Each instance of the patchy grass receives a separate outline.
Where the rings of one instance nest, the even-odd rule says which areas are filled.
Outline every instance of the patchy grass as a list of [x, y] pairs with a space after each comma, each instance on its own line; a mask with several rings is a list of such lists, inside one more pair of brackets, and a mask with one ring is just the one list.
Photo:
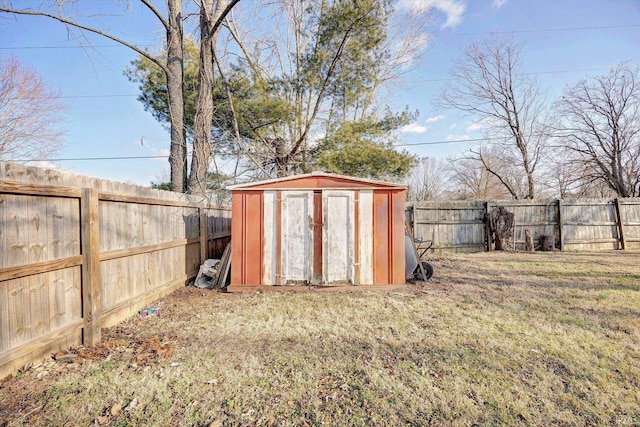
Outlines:
[[74, 349], [0, 386], [0, 426], [5, 419], [9, 425], [193, 425], [197, 426], [258, 425], [639, 425], [640, 415], [640, 253], [609, 252], [594, 254], [519, 254], [489, 253], [445, 256], [432, 260], [437, 272], [431, 282], [397, 291], [298, 292], [222, 294], [186, 287], [157, 303], [161, 309], [156, 317], [133, 318], [105, 332], [103, 343], [94, 349]]

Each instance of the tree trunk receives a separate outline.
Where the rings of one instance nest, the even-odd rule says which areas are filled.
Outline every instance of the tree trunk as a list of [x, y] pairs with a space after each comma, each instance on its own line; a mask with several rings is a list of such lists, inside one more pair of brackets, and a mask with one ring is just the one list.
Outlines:
[[208, 170], [212, 150], [211, 145], [211, 131], [214, 109], [212, 92], [214, 83], [214, 57], [213, 52], [217, 38], [214, 26], [216, 20], [222, 13], [226, 5], [226, 0], [217, 1], [215, 13], [213, 9], [213, 0], [202, 0], [200, 12], [200, 28], [201, 34], [200, 51], [199, 82], [196, 115], [194, 120], [193, 149], [190, 176], [189, 174], [188, 192], [194, 194], [205, 195]]
[[514, 222], [515, 215], [513, 213], [509, 212], [503, 207], [499, 206], [492, 211], [491, 216], [491, 221], [492, 231], [495, 236], [495, 250], [498, 251], [502, 250], [503, 251], [515, 250], [513, 241], [515, 220]]
[[171, 191], [182, 192], [186, 190], [187, 167], [186, 146], [184, 119], [183, 74], [183, 29], [182, 0], [168, 0], [169, 25], [166, 32], [167, 42], [167, 87], [171, 140], [169, 161], [171, 172]]

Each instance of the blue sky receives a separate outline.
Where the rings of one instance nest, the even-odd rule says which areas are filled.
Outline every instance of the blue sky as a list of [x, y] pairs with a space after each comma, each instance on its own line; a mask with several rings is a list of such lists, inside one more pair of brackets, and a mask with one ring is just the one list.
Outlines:
[[[463, 152], [472, 143], [448, 142], [482, 137], [478, 124], [454, 111], [440, 110], [433, 103], [465, 46], [493, 32], [514, 32], [515, 37], [524, 41], [523, 69], [534, 75], [547, 87], [550, 101], [559, 96], [564, 87], [586, 77], [603, 74], [622, 61], [640, 64], [640, 0], [402, 0], [402, 7], [432, 11], [434, 20], [431, 29], [433, 37], [427, 45], [426, 55], [405, 75], [403, 83], [394, 89], [388, 101], [396, 109], [420, 110], [420, 117], [399, 135], [399, 143], [416, 144], [434, 142], [438, 144], [406, 146], [408, 150], [420, 156], [443, 158]], [[15, 56], [20, 62], [36, 69], [52, 87], [60, 91], [69, 107], [66, 146], [61, 158], [149, 156], [168, 154], [168, 132], [147, 113], [136, 99], [137, 87], [123, 76], [123, 69], [135, 56], [129, 49], [114, 46], [113, 42], [91, 36], [95, 49], [80, 49], [61, 24], [44, 18], [1, 16], [0, 21], [0, 57]], [[117, 35], [150, 48], [161, 45], [164, 34], [152, 16], [135, 1], [125, 2], [91, 0], [79, 2], [76, 13], [107, 13], [114, 16], [101, 18]], [[131, 160], [59, 161], [58, 166], [74, 173], [144, 185], [156, 179], [161, 170], [169, 167], [165, 158]], [[41, 2], [34, 0], [13, 0], [14, 8], [36, 7]]]

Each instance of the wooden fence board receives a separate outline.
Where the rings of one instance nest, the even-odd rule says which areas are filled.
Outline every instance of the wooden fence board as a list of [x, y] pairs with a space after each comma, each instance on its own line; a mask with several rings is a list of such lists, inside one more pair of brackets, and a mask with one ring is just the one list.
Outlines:
[[3, 282], [7, 288], [7, 295], [8, 311], [7, 315], [8, 331], [8, 335], [4, 338], [8, 340], [8, 348], [16, 347], [31, 339], [31, 332], [29, 328], [30, 308], [28, 295], [29, 291], [29, 278], [21, 278]]
[[525, 240], [525, 229], [529, 229], [536, 245], [542, 235], [553, 237], [558, 249], [575, 251], [582, 250], [601, 250], [622, 249], [622, 236], [628, 248], [640, 248], [640, 199], [618, 199], [620, 219], [616, 213], [614, 200], [590, 199], [545, 199], [532, 201], [520, 200], [472, 202], [426, 202], [414, 203], [408, 212], [413, 218], [416, 237], [434, 240], [434, 248], [442, 250], [465, 251], [480, 251], [490, 249], [485, 246], [488, 230], [483, 221], [484, 214], [498, 206], [503, 206], [514, 215], [516, 248], [523, 251]]
[[8, 282], [4, 281], [5, 282], [0, 282], [0, 353], [1, 353], [11, 348], [8, 337], [10, 332], [9, 323], [9, 308], [8, 303], [9, 299], [8, 286]]
[[[0, 380], [24, 364], [36, 360], [52, 351], [82, 342], [88, 345], [99, 339], [99, 328], [111, 325], [133, 314], [154, 300], [171, 292], [196, 275], [200, 264], [201, 241], [208, 255], [230, 239], [230, 211], [207, 206], [194, 197], [22, 166], [0, 163], [0, 296]], [[201, 225], [199, 211], [204, 218]], [[93, 200], [89, 208], [88, 199]]]
[[624, 224], [626, 249], [636, 249], [640, 248], [640, 200], [631, 200], [619, 199], [620, 207], [620, 215]]

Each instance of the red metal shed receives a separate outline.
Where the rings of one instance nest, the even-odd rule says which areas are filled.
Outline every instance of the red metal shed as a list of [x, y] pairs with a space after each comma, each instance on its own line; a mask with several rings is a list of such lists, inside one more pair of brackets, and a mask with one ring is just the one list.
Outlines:
[[263, 285], [343, 285], [400, 284], [405, 282], [405, 260], [404, 219], [406, 186], [397, 184], [324, 173], [314, 173], [232, 186], [232, 230], [231, 281], [229, 289]]

